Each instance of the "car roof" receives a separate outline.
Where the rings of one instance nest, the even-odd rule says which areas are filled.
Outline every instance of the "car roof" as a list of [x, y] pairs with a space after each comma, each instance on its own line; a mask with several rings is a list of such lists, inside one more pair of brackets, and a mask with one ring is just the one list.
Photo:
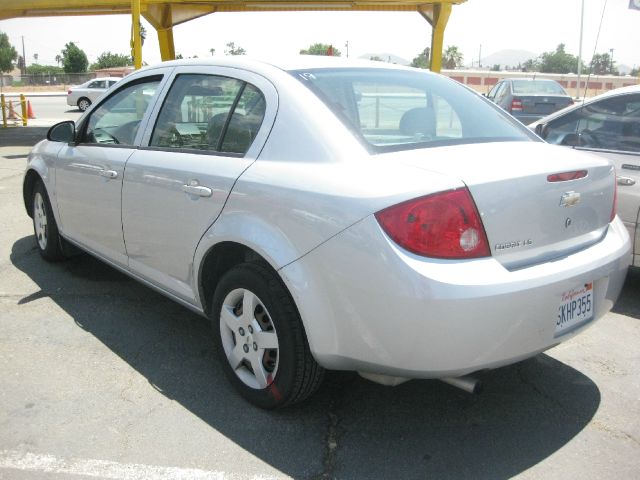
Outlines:
[[286, 71], [320, 68], [372, 68], [385, 69], [416, 70], [411, 68], [379, 61], [328, 56], [310, 55], [297, 55], [284, 57], [262, 58], [241, 55], [239, 56], [218, 56], [203, 58], [184, 59], [168, 61], [144, 68], [143, 70], [161, 67], [196, 66], [216, 66], [255, 69], [261, 69], [273, 67]]

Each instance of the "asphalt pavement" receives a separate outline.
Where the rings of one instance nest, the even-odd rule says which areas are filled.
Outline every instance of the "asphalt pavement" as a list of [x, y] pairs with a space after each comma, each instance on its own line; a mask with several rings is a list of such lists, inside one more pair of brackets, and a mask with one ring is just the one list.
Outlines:
[[438, 381], [412, 381], [394, 388], [380, 386], [349, 373], [331, 372], [320, 391], [307, 402], [284, 411], [266, 412], [252, 407], [234, 392], [217, 362], [207, 321], [89, 256], [82, 255], [60, 263], [47, 263], [39, 257], [21, 195], [22, 176], [30, 146], [47, 133], [44, 127], [0, 129], [0, 479], [166, 478], [203, 479], [442, 479], [639, 479], [640, 471], [640, 272], [631, 271], [615, 310], [575, 339], [526, 361], [479, 375], [485, 386], [483, 394], [471, 395]]

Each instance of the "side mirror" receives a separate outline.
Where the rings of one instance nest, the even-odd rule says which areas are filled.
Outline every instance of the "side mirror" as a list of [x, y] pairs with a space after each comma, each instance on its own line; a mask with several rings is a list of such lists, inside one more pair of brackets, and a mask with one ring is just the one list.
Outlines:
[[548, 125], [544, 123], [541, 123], [536, 125], [535, 129], [535, 133], [540, 137], [544, 139], [548, 136]]
[[50, 128], [47, 134], [47, 139], [51, 141], [57, 142], [70, 143], [74, 141], [76, 132], [75, 127], [75, 123], [69, 120], [56, 124]]

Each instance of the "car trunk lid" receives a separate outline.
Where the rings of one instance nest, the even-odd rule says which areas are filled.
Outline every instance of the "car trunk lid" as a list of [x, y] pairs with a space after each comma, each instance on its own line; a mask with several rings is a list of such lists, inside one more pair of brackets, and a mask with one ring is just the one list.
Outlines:
[[527, 114], [531, 114], [546, 115], [552, 113], [565, 107], [572, 103], [572, 99], [566, 96], [542, 95], [518, 95], [513, 97], [512, 104], [512, 113], [516, 113], [519, 112]]
[[447, 175], [460, 180], [468, 187], [482, 218], [493, 256], [509, 269], [515, 269], [561, 257], [584, 248], [600, 240], [604, 234], [610, 221], [614, 197], [614, 170], [610, 163], [602, 158], [560, 147], [551, 146], [540, 142], [499, 142], [450, 147], [433, 148], [393, 153], [395, 161]]

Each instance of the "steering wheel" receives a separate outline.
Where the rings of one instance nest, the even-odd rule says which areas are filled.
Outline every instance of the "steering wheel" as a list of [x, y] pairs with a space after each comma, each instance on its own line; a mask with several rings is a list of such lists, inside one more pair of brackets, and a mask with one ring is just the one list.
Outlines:
[[600, 143], [593, 131], [588, 129], [584, 129], [578, 134], [579, 138], [579, 146], [586, 147], [599, 147]]

